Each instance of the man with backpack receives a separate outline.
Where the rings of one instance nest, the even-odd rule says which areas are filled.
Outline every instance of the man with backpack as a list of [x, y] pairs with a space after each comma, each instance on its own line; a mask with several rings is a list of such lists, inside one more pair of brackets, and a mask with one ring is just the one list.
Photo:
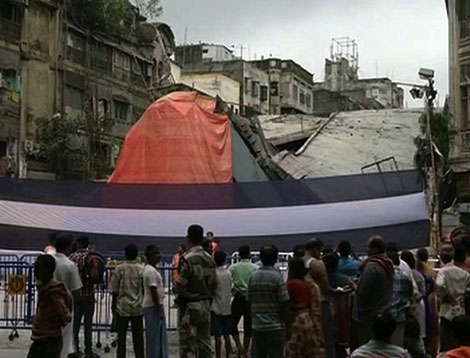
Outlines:
[[103, 278], [105, 263], [101, 255], [88, 249], [90, 245], [88, 236], [82, 236], [77, 239], [78, 250], [70, 256], [70, 260], [74, 262], [78, 269], [83, 285], [74, 301], [74, 314], [73, 327], [74, 339], [76, 347], [77, 356], [81, 356], [79, 349], [79, 334], [82, 318], [84, 316], [85, 358], [95, 358], [100, 356], [92, 351], [92, 321], [94, 312], [95, 300], [95, 289], [94, 285], [103, 282]]

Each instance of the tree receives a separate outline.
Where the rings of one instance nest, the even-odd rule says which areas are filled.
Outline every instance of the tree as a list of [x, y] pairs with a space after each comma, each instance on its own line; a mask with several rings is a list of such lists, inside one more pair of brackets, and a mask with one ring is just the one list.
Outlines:
[[85, 126], [85, 119], [81, 116], [63, 118], [59, 115], [55, 115], [51, 117], [40, 118], [37, 122], [37, 134], [36, 139], [39, 149], [35, 156], [45, 161], [49, 166], [49, 170], [55, 173], [58, 179], [66, 179], [74, 176], [72, 172], [73, 167], [80, 168], [84, 168], [86, 161], [87, 153], [85, 143], [81, 134]]
[[55, 115], [51, 117], [41, 118], [37, 120], [36, 142], [38, 146], [38, 151], [33, 155], [49, 165], [49, 170], [56, 174], [57, 179], [98, 179], [105, 178], [111, 173], [113, 169], [110, 164], [110, 154], [113, 145], [120, 146], [121, 140], [110, 138], [105, 138], [104, 131], [110, 124], [111, 119], [107, 117], [99, 117], [95, 123], [95, 127], [90, 131], [88, 127], [91, 123], [84, 116], [66, 117], [63, 120], [60, 115]]
[[155, 21], [162, 13], [163, 9], [161, 5], [160, 4], [160, 0], [132, 0], [133, 5], [137, 7], [139, 10], [140, 14], [141, 14], [147, 18], [147, 21]]
[[[445, 112], [439, 113], [435, 113], [433, 112], [430, 118], [431, 134], [432, 141], [435, 147], [434, 150], [440, 152], [435, 157], [437, 162], [446, 167], [448, 166], [448, 160], [450, 144], [449, 133], [449, 114]], [[415, 164], [417, 167], [422, 169], [431, 167], [431, 152], [427, 135], [427, 123], [426, 114], [423, 114], [420, 118], [420, 126], [421, 134], [415, 138], [414, 142], [417, 148], [414, 158]]]
[[[428, 135], [427, 117], [424, 113], [420, 118], [421, 134], [414, 140], [417, 150], [414, 158], [416, 166], [424, 171], [428, 174], [428, 184], [430, 184], [429, 191], [432, 195], [431, 206], [431, 214], [436, 223], [436, 231], [437, 235], [432, 237], [437, 241], [433, 241], [435, 249], [438, 250], [441, 237], [442, 227], [441, 215], [443, 210], [453, 204], [455, 198], [455, 194], [453, 177], [449, 164], [450, 139], [449, 134], [449, 129], [450, 115], [446, 106], [443, 112], [439, 112], [431, 111], [429, 119], [431, 140], [430, 146]], [[434, 155], [434, 168], [432, 161], [432, 155]]]
[[[112, 119], [105, 115], [100, 115], [97, 104], [98, 99], [95, 86], [91, 78], [91, 52], [89, 48], [92, 41], [93, 35], [103, 35], [107, 37], [127, 37], [135, 29], [132, 25], [139, 22], [138, 14], [145, 16], [150, 20], [154, 20], [163, 12], [159, 0], [67, 0], [67, 14], [69, 19], [85, 32], [86, 54], [84, 66], [84, 91], [85, 99], [83, 105], [83, 116], [80, 121], [81, 139], [83, 147], [79, 154], [85, 154], [85, 159], [80, 161], [80, 174], [82, 178], [92, 179], [105, 178], [112, 170], [109, 164], [111, 148], [115, 145], [121, 144], [118, 140], [106, 135], [112, 125]], [[54, 158], [52, 153], [43, 153], [44, 157], [47, 157], [54, 169], [60, 172], [59, 178], [63, 175], [71, 175], [67, 168], [68, 163], [65, 159], [61, 160]], [[66, 120], [63, 127], [59, 128], [61, 138], [68, 137], [70, 132], [74, 130], [73, 123]], [[42, 142], [45, 152], [53, 151], [53, 147], [44, 141]], [[51, 127], [47, 129], [48, 136], [53, 132]], [[58, 161], [63, 164], [57, 166]]]
[[159, 0], [68, 0], [68, 12], [76, 24], [93, 33], [111, 33], [118, 34], [127, 33], [126, 24], [132, 21], [132, 11], [133, 7], [137, 8], [140, 14], [148, 18], [149, 21], [154, 21], [162, 12], [162, 7]]

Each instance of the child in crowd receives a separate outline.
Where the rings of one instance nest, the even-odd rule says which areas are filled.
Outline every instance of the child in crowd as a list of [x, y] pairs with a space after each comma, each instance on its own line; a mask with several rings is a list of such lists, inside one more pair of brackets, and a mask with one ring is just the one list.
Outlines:
[[34, 266], [35, 274], [38, 284], [38, 301], [36, 313], [33, 324], [31, 338], [33, 341], [27, 358], [59, 358], [62, 347], [62, 328], [72, 320], [72, 298], [67, 292], [63, 283], [59, 282], [53, 278], [56, 265], [55, 259], [49, 255], [42, 255], [37, 258]]

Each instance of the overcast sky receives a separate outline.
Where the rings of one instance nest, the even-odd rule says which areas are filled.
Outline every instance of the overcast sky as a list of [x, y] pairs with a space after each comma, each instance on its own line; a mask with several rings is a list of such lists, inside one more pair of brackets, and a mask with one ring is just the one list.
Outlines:
[[[333, 37], [349, 36], [357, 41], [359, 48], [359, 76], [363, 78], [379, 76], [387, 76], [396, 81], [413, 82], [421, 83], [417, 74], [420, 67], [433, 68], [436, 72], [436, 80], [441, 106], [448, 91], [448, 41], [447, 18], [444, 0], [266, 0], [160, 0], [163, 7], [163, 14], [161, 20], [170, 25], [175, 34], [177, 44], [183, 44], [185, 39], [185, 28], [187, 28], [187, 43], [207, 42], [224, 44], [228, 46], [236, 45], [236, 54], [240, 55], [240, 43], [244, 46], [243, 55], [245, 59], [271, 55], [277, 57], [294, 60], [313, 73], [316, 81], [321, 81], [323, 77], [324, 58], [329, 56], [330, 43]], [[413, 101], [408, 94], [406, 100], [408, 107], [422, 106], [422, 101]], [[404, 88], [407, 94], [409, 88]]]

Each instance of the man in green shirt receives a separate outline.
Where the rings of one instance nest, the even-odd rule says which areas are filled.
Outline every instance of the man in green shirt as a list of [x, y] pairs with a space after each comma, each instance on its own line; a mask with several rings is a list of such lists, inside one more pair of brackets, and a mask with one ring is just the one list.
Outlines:
[[[234, 298], [232, 302], [232, 318], [233, 326], [232, 335], [236, 343], [239, 354], [246, 357], [250, 344], [252, 332], [252, 325], [251, 312], [247, 300], [247, 289], [249, 280], [252, 273], [257, 270], [257, 266], [251, 262], [251, 257], [250, 246], [244, 245], [239, 248], [239, 253], [240, 261], [229, 268], [229, 270], [232, 276], [234, 290]], [[244, 327], [244, 343], [242, 347], [239, 335], [238, 327], [241, 317], [243, 317]]]

